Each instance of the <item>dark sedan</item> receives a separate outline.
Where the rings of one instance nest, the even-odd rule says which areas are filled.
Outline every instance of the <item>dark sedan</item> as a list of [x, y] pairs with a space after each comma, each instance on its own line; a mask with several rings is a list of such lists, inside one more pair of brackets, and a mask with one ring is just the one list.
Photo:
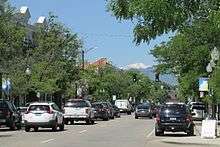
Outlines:
[[141, 104], [137, 106], [135, 112], [135, 119], [138, 119], [140, 117], [150, 117], [148, 118], [152, 119], [152, 114], [150, 105], [146, 104]]
[[110, 117], [108, 112], [108, 108], [102, 103], [100, 103], [96, 102], [98, 103], [93, 103], [92, 106], [94, 110], [94, 115], [95, 119], [101, 119], [106, 121], [109, 120], [109, 116]]

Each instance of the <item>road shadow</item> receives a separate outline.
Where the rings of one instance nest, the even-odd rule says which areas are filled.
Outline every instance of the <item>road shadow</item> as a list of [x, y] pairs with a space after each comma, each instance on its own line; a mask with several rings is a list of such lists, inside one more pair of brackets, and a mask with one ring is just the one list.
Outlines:
[[31, 129], [30, 132], [43, 132], [47, 133], [48, 132], [53, 132], [51, 133], [55, 132], [53, 133], [61, 132], [65, 132], [69, 129], [63, 129], [65, 130], [61, 131], [59, 129], [56, 131], [52, 131], [52, 129], [41, 129], [41, 127], [38, 131], [34, 131], [34, 129]]
[[163, 137], [192, 137], [197, 135], [189, 136], [186, 134], [179, 134], [171, 133], [173, 134], [168, 133], [164, 133]]
[[73, 124], [66, 124], [69, 126], [88, 126], [92, 125], [91, 126], [99, 124], [95, 122], [93, 123], [95, 124], [88, 124], [80, 122], [76, 122]]

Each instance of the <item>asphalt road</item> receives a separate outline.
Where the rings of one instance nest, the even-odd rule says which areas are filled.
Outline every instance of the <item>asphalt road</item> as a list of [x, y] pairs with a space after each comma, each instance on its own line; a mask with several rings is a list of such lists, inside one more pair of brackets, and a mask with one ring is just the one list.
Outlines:
[[186, 134], [177, 134], [169, 133], [168, 135], [161, 137], [156, 137], [154, 134], [154, 119], [141, 119], [135, 120], [133, 116], [128, 116], [126, 115], [114, 120], [106, 121], [96, 121], [96, 125], [85, 125], [84, 123], [80, 123], [75, 125], [65, 125], [65, 131], [59, 132], [52, 132], [51, 129], [41, 129], [37, 132], [26, 132], [22, 130], [20, 131], [10, 131], [6, 129], [0, 129], [0, 147], [152, 147], [168, 147], [191, 146], [202, 146], [199, 144], [189, 144], [173, 143], [168, 141], [171, 139], [187, 139]]

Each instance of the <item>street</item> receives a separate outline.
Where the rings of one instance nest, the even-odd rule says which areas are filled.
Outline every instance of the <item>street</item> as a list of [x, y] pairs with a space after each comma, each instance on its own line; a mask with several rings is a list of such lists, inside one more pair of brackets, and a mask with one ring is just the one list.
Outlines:
[[49, 146], [58, 147], [69, 147], [73, 146], [78, 147], [115, 147], [142, 147], [149, 146], [166, 147], [189, 146], [210, 146], [210, 145], [199, 143], [196, 144], [176, 143], [169, 140], [177, 140], [182, 139], [183, 141], [189, 139], [194, 139], [194, 137], [187, 137], [186, 135], [177, 133], [178, 134], [167, 133], [169, 134], [161, 137], [156, 137], [154, 134], [154, 120], [146, 118], [135, 120], [134, 116], [124, 115], [120, 118], [108, 121], [96, 121], [96, 124], [92, 125], [86, 125], [83, 123], [76, 123], [73, 127], [73, 125], [65, 125], [65, 131], [61, 132], [52, 132], [51, 129], [41, 129], [37, 132], [26, 132], [22, 130], [20, 131], [11, 131], [2, 128], [0, 131], [0, 139], [1, 143], [0, 147], [51, 147]]

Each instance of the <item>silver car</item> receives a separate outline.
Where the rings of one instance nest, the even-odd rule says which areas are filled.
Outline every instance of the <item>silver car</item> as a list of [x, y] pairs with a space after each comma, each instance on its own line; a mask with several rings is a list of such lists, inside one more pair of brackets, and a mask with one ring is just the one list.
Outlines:
[[137, 106], [135, 112], [135, 119], [138, 119], [140, 117], [150, 117], [148, 118], [152, 119], [152, 115], [151, 106], [148, 104], [141, 104]]

